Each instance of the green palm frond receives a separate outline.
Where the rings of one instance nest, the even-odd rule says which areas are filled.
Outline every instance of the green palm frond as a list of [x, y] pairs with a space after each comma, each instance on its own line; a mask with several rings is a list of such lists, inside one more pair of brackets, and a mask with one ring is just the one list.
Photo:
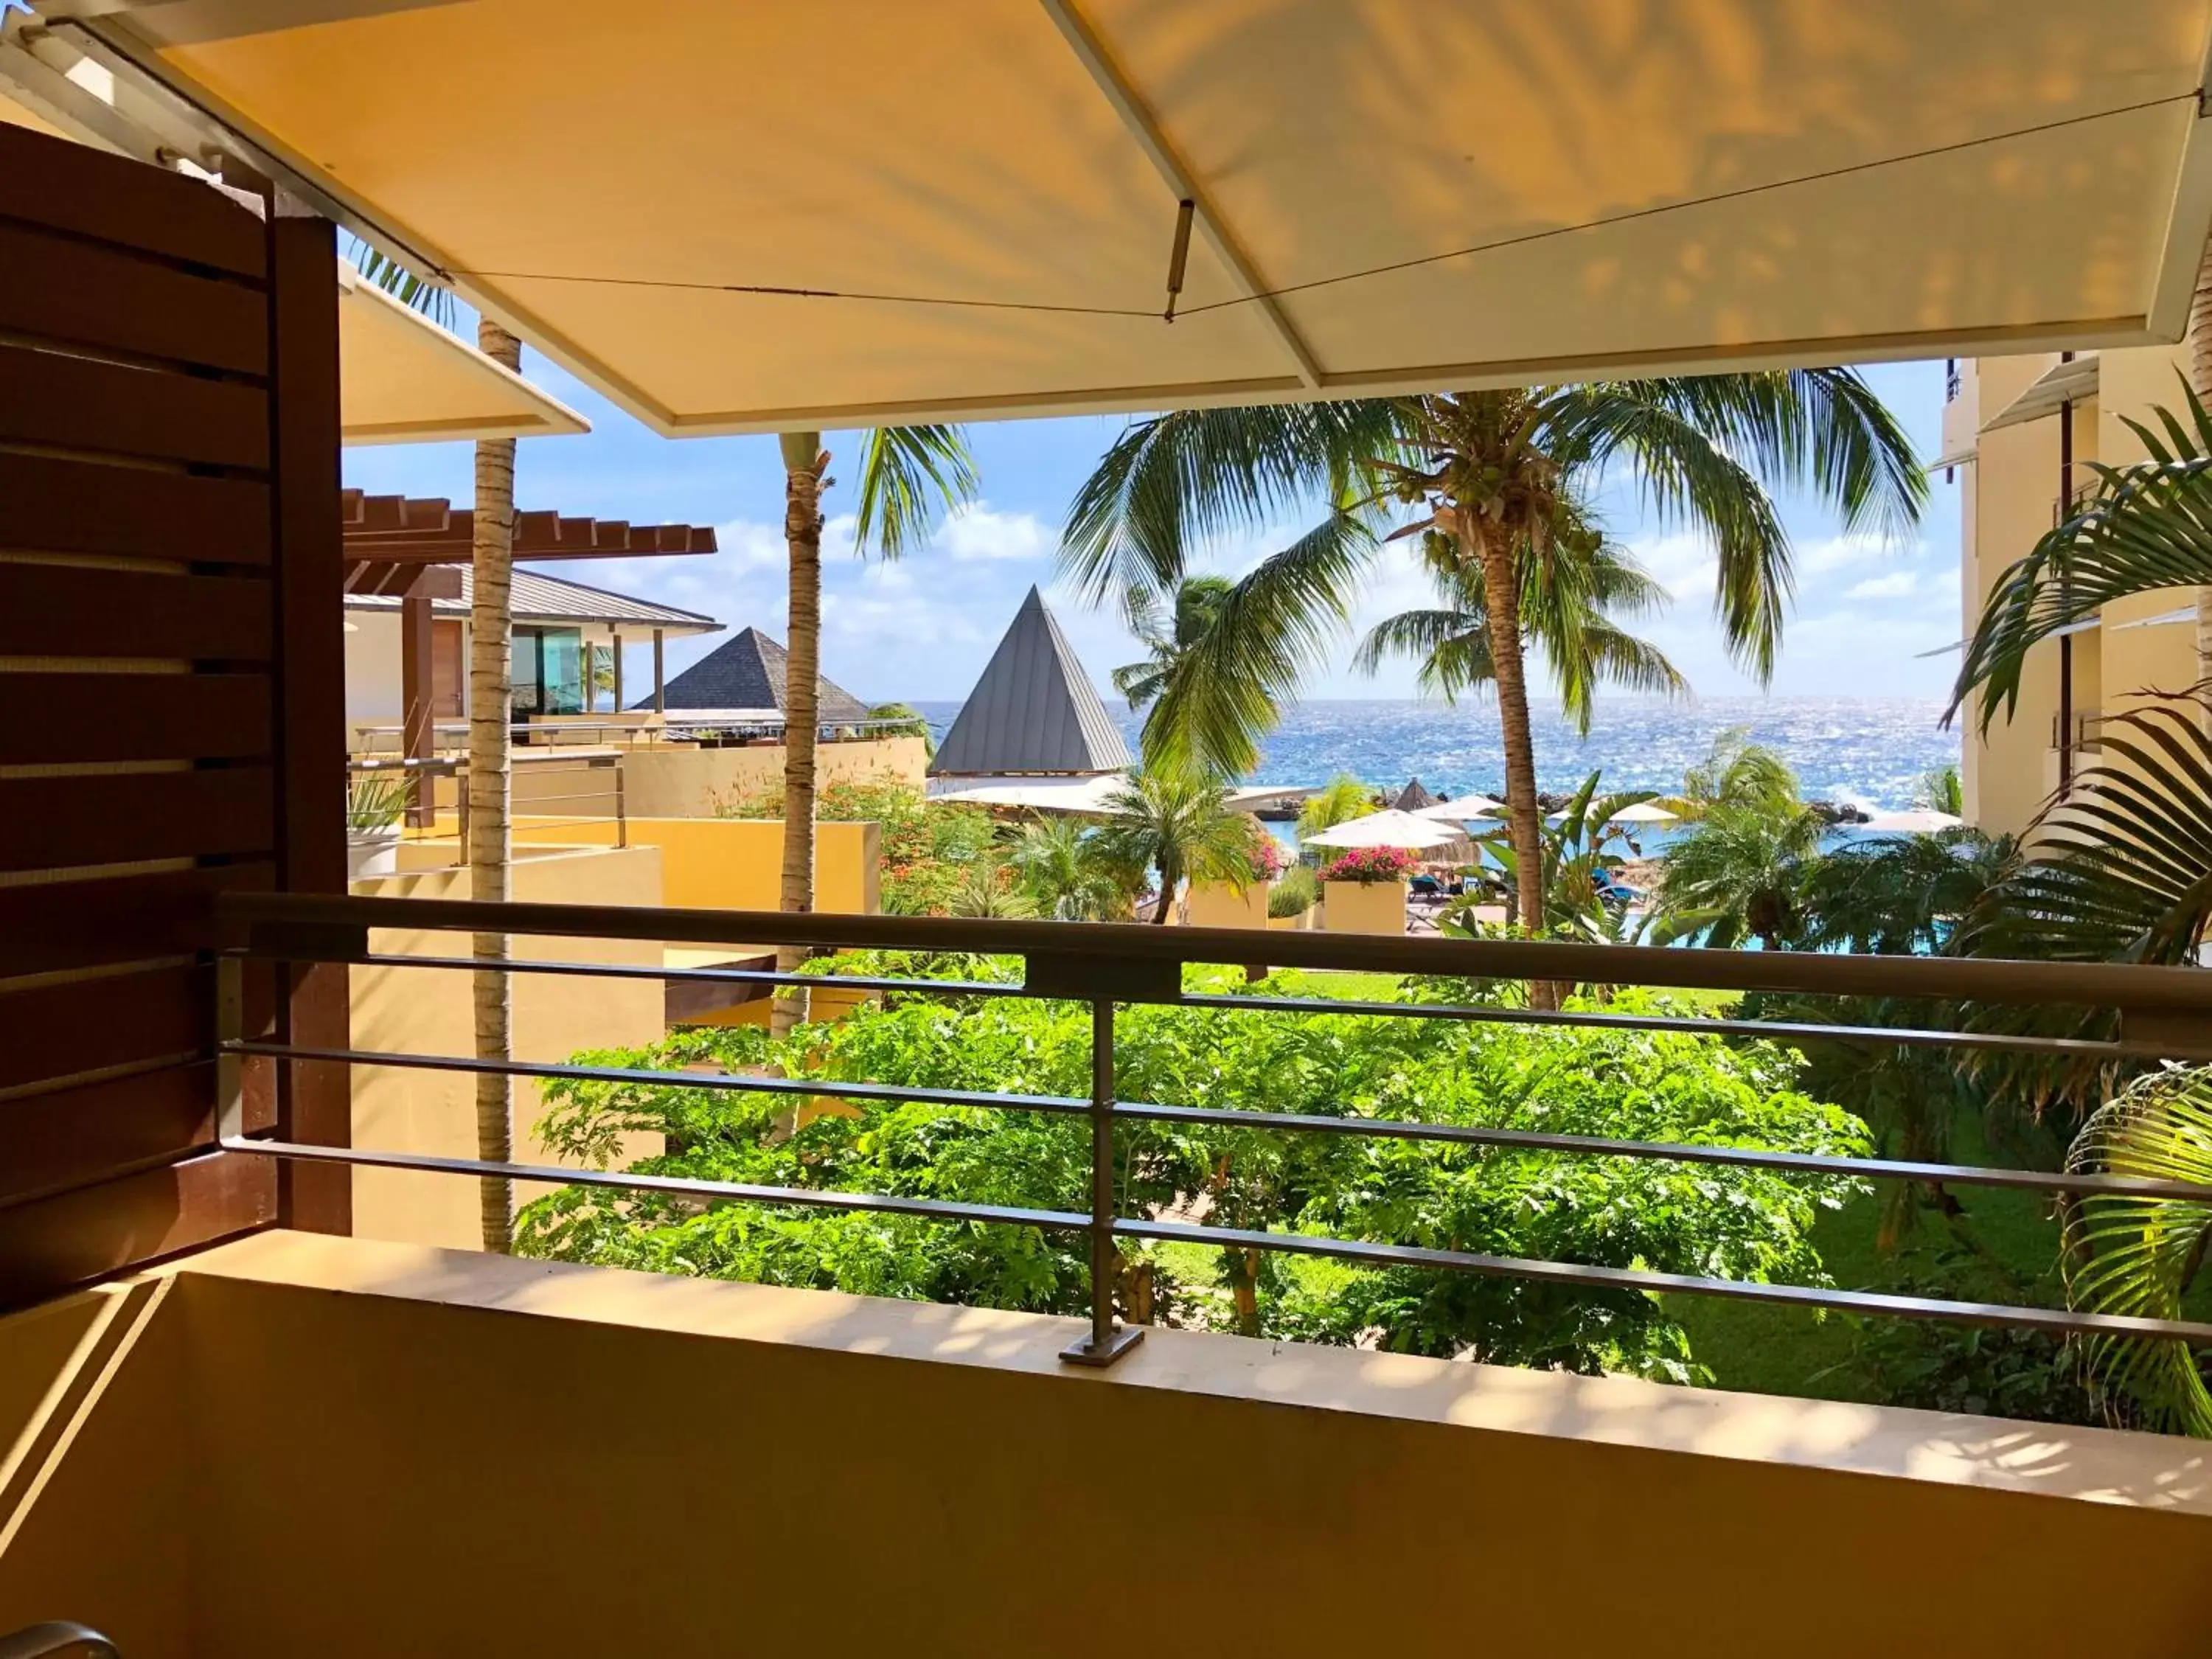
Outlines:
[[1176, 889], [1182, 880], [1224, 883], [1243, 890], [1251, 879], [1252, 823], [1231, 806], [1229, 788], [1218, 781], [1181, 769], [1138, 771], [1110, 790], [1104, 801], [1105, 820], [1091, 838], [1100, 857], [1123, 867], [1157, 871], [1160, 884], [1159, 904], [1152, 920], [1164, 923], [1172, 907]]
[[2212, 416], [2185, 382], [2188, 426], [2163, 407], [2155, 410], [2161, 432], [2128, 420], [2150, 459], [2122, 468], [2087, 463], [2097, 488], [2084, 507], [2044, 537], [1996, 582], [1964, 655], [1949, 715], [1972, 701], [1982, 731], [2014, 711], [2027, 656], [2033, 647], [2129, 595], [2212, 585]]
[[[2106, 1314], [2169, 1320], [2185, 1317], [2184, 1302], [2212, 1243], [2212, 1200], [2097, 1194], [2081, 1199], [2068, 1219], [2066, 1261], [2069, 1302], [2074, 1308]], [[2141, 1079], [2088, 1119], [2069, 1154], [2069, 1171], [2212, 1186], [2212, 1068], [2172, 1069]], [[2096, 1336], [2084, 1340], [2084, 1358], [2102, 1384], [2132, 1401], [2136, 1419], [2146, 1427], [2212, 1438], [2212, 1395], [2196, 1352], [2181, 1341]]]
[[921, 425], [870, 429], [862, 435], [854, 543], [863, 554], [872, 549], [893, 560], [927, 539], [945, 511], [975, 501], [979, 482], [963, 428], [956, 426]]
[[364, 279], [410, 309], [416, 311], [450, 331], [456, 327], [458, 319], [457, 300], [452, 290], [434, 284], [412, 272], [363, 240], [353, 238], [347, 253]]
[[1069, 507], [1060, 555], [1060, 574], [1088, 600], [1100, 604], [1137, 590], [1169, 594], [1187, 574], [1194, 550], [1208, 539], [1267, 527], [1308, 511], [1316, 496], [1336, 502], [1358, 488], [1374, 458], [1397, 453], [1404, 446], [1396, 404], [1373, 401], [1182, 410], [1133, 422], [1116, 438]]
[[[2099, 762], [2078, 775], [2069, 795], [2045, 809], [2021, 839], [2032, 854], [1986, 891], [1960, 931], [1958, 948], [1964, 955], [2193, 966], [2212, 924], [2212, 742], [2202, 723], [2212, 702], [2212, 684], [2107, 719]], [[2061, 1104], [2078, 1109], [2103, 1098], [2141, 1064], [2100, 1059], [2069, 1060], [1990, 1054], [1966, 1060], [1978, 1079], [2030, 1110]], [[1968, 1012], [1969, 1028], [2011, 1035], [2112, 1039], [2118, 1034], [2118, 1015], [2110, 1009], [1976, 1007]]]
[[1240, 776], [1257, 764], [1259, 739], [1275, 725], [1281, 702], [1293, 696], [1304, 674], [1323, 659], [1341, 631], [1377, 543], [1369, 526], [1355, 514], [1338, 512], [1236, 582], [1222, 601], [1212, 629], [1181, 654], [1143, 727], [1142, 745], [1148, 766], [1187, 768], [1223, 777]]

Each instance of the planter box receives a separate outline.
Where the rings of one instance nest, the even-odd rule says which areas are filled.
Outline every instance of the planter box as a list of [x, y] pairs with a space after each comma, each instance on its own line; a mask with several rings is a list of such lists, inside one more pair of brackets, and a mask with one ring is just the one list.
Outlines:
[[1393, 936], [1405, 934], [1407, 886], [1404, 882], [1367, 884], [1331, 881], [1322, 884], [1324, 897], [1323, 929], [1333, 933]]
[[1253, 882], [1241, 893], [1232, 886], [1215, 884], [1194, 884], [1188, 890], [1186, 902], [1188, 924], [1194, 927], [1262, 929], [1268, 924], [1267, 906], [1272, 883]]
[[1295, 915], [1285, 917], [1270, 917], [1266, 924], [1269, 929], [1281, 931], [1309, 931], [1315, 927], [1320, 905], [1316, 904]]
[[401, 827], [397, 823], [376, 830], [349, 832], [346, 842], [349, 882], [396, 874], [398, 867], [398, 850], [402, 837]]

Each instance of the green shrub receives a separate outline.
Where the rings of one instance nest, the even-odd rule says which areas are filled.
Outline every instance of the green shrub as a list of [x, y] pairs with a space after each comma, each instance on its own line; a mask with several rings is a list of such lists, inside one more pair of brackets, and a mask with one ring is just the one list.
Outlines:
[[1268, 914], [1271, 918], [1294, 918], [1310, 910], [1319, 900], [1319, 883], [1313, 871], [1303, 866], [1293, 866], [1278, 878], [1268, 896]]
[[[1116, 1186], [1125, 1214], [1204, 1206], [1208, 1224], [1743, 1279], [1825, 1282], [1809, 1235], [1814, 1215], [1861, 1188], [1841, 1178], [1213, 1125], [1125, 1121], [1116, 1136]], [[1575, 1031], [1330, 1012], [1291, 1014], [1136, 1005], [1117, 1024], [1117, 1087], [1124, 1098], [1859, 1155], [1868, 1148], [1863, 1124], [1790, 1090], [1790, 1061], [1781, 1049], [1671, 1032]], [[781, 1135], [786, 1097], [555, 1079], [539, 1133], [551, 1149], [605, 1163], [623, 1132], [661, 1128], [674, 1150], [639, 1169], [710, 1179], [927, 1196], [1079, 1212], [1088, 1208], [1090, 1126], [1078, 1115], [869, 1100]], [[1174, 1246], [1127, 1252], [1126, 1265], [1175, 1323], [1493, 1361], [1692, 1379], [1699, 1375], [1685, 1333], [1660, 1298], [1431, 1270], [1371, 1270], [1275, 1255]], [[724, 1205], [568, 1188], [528, 1206], [518, 1231], [525, 1253], [711, 1276], [1069, 1314], [1088, 1305], [1080, 1234]], [[637, 1066], [726, 1054], [725, 1064], [773, 1066], [787, 1077], [1081, 1097], [1088, 1092], [1091, 1018], [1080, 1004], [907, 994], [774, 1042], [757, 1032], [690, 1034], [641, 1053], [586, 1058]], [[1683, 1011], [1640, 991], [1620, 995], [1613, 1010]], [[1193, 988], [1244, 988], [1218, 970], [1192, 970]], [[973, 962], [949, 965], [961, 978], [1012, 968]]]

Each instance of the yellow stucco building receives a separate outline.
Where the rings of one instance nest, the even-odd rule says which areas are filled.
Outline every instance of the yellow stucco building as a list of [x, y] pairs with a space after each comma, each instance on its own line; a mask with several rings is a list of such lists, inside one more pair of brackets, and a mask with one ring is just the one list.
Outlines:
[[[2089, 464], [2126, 465], [2146, 453], [2126, 421], [2154, 422], [2154, 405], [2181, 408], [2188, 360], [2185, 345], [1965, 360], [1954, 363], [1944, 414], [1942, 456], [1962, 482], [1962, 632], [1971, 635], [1993, 586], [2057, 522], [2063, 500], [2095, 487]], [[1990, 833], [2019, 833], [2070, 776], [2097, 763], [2102, 721], [2141, 703], [2144, 691], [2180, 691], [2199, 678], [2191, 618], [2199, 590], [2185, 588], [2142, 595], [2107, 606], [2100, 617], [2031, 653], [2013, 714], [1982, 733], [1962, 714], [1965, 817]]]

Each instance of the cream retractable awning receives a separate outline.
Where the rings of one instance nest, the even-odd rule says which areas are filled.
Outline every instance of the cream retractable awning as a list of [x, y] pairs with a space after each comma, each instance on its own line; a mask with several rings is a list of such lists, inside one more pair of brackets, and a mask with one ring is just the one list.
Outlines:
[[[44, 0], [54, 32], [120, 70], [159, 80], [313, 197], [426, 264], [653, 426], [676, 434], [1212, 404], [1644, 371], [2044, 349], [2179, 337], [2212, 210], [2212, 143], [2198, 118], [2209, 0], [1873, 0], [1787, 5], [1765, 0]], [[1180, 200], [1196, 214], [1177, 319], [1161, 319]]]
[[[342, 260], [337, 268], [340, 293], [341, 427], [346, 444], [371, 444], [576, 434], [590, 430], [586, 418], [474, 347], [359, 277], [355, 267]], [[53, 120], [15, 98], [0, 94], [0, 122], [106, 149], [115, 130], [104, 133], [66, 125], [66, 109]]]
[[338, 267], [340, 288], [341, 417], [344, 441], [350, 445], [576, 434], [590, 430], [586, 419], [526, 380], [359, 276], [354, 267], [342, 260]]
[[2063, 404], [2087, 402], [2097, 397], [2100, 382], [2100, 357], [2093, 352], [2055, 365], [2042, 374], [1978, 429], [1984, 434], [2057, 414]]

